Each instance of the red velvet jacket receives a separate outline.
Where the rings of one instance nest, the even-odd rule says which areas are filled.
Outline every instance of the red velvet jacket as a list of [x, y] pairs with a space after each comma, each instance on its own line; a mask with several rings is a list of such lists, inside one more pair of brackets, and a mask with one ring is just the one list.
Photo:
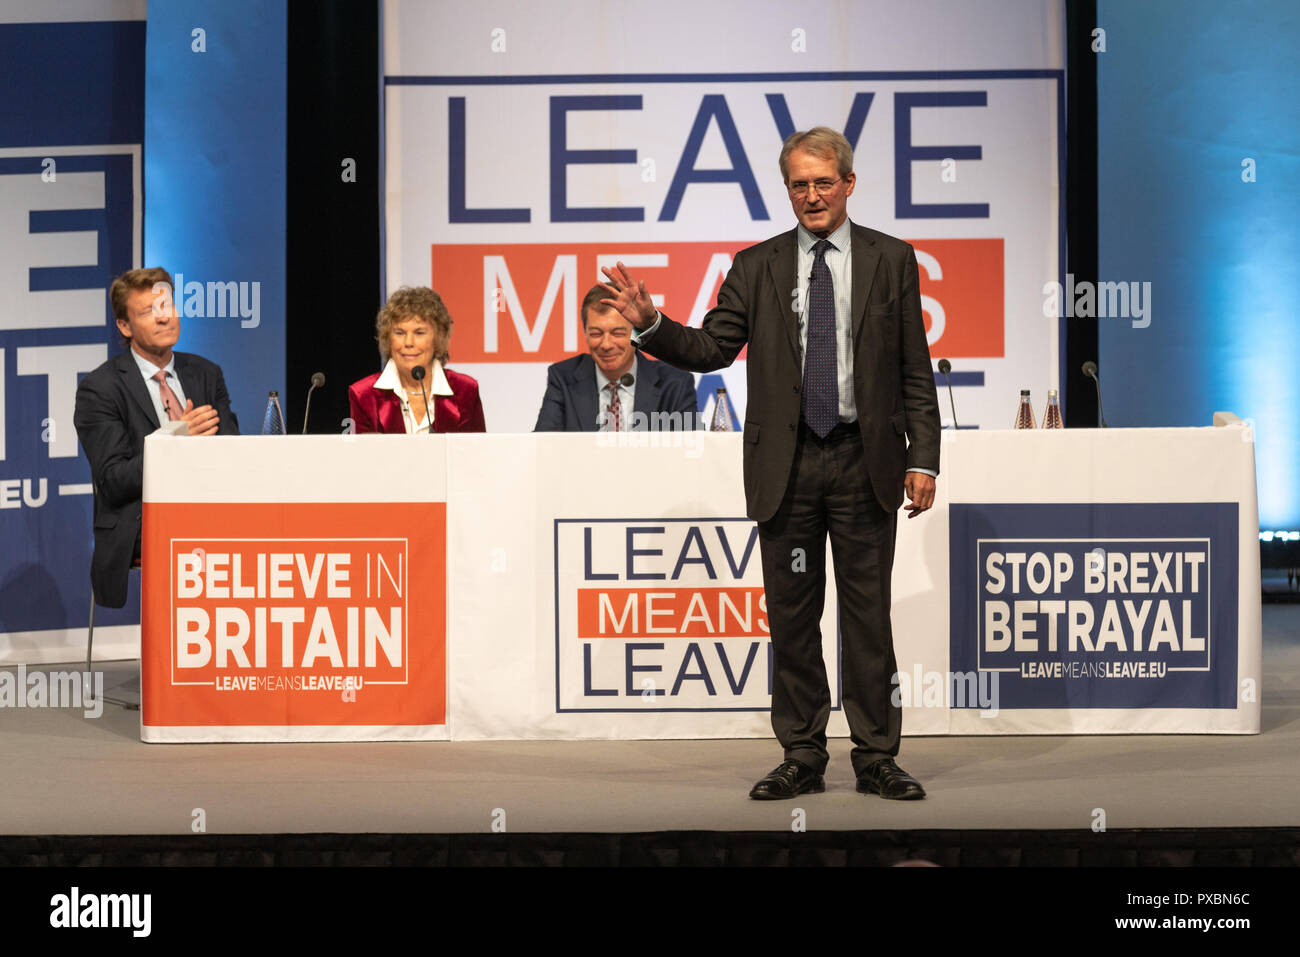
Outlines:
[[[406, 433], [399, 397], [390, 390], [373, 388], [382, 373], [376, 373], [349, 386], [349, 405], [355, 433], [378, 433], [401, 434]], [[451, 396], [431, 396], [434, 407], [433, 432], [438, 433], [461, 432], [485, 432], [484, 416], [477, 381], [472, 377], [444, 368], [443, 372], [453, 392]]]

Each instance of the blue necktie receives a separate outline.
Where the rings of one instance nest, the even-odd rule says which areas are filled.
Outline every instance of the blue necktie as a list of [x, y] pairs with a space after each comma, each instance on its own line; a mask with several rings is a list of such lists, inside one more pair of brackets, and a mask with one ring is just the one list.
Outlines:
[[827, 240], [820, 240], [812, 247], [814, 255], [807, 302], [807, 330], [803, 372], [801, 414], [804, 421], [820, 437], [824, 438], [838, 424], [839, 412], [835, 317], [833, 281], [824, 257], [827, 250], [835, 247]]

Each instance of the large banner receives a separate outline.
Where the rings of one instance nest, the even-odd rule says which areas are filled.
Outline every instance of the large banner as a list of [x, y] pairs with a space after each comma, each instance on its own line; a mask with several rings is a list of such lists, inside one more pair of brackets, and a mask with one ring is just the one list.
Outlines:
[[608, 713], [648, 711], [765, 711], [770, 705], [772, 659], [756, 523], [742, 518], [639, 518], [556, 519], [554, 560], [557, 679], [556, 711]]
[[951, 505], [950, 510], [950, 577], [951, 655], [954, 670], [998, 673], [1004, 708], [1234, 708], [1238, 697], [1238, 504], [1231, 502], [1139, 504]]
[[[5, 106], [0, 112], [0, 663], [69, 661], [84, 658], [90, 591], [92, 485], [72, 421], [78, 378], [103, 363], [117, 346], [106, 291], [113, 276], [141, 264], [145, 28], [142, 3], [57, 4], [7, 4], [0, 20]], [[138, 648], [138, 589], [134, 581], [124, 610], [101, 609], [96, 618], [96, 650], [128, 657]]]
[[[443, 295], [456, 323], [450, 350], [455, 367], [479, 379], [490, 431], [530, 431], [538, 415], [548, 364], [585, 349], [578, 306], [604, 266], [621, 260], [646, 283], [666, 315], [699, 326], [738, 250], [795, 226], [777, 161], [782, 142], [792, 131], [822, 124], [841, 130], [855, 149], [856, 188], [847, 208], [851, 219], [914, 243], [932, 357], [952, 360], [962, 427], [1008, 427], [1022, 387], [1040, 396], [1058, 386], [1059, 324], [1044, 298], [1062, 264], [1063, 29], [1062, 4], [991, 0], [969, 3], [814, 2], [797, 8], [772, 0], [735, 0], [706, 6], [675, 0], [653, 6], [568, 1], [562, 8], [501, 2], [406, 4], [390, 0], [384, 6], [386, 285], [430, 284]], [[744, 354], [731, 368], [697, 379], [703, 414], [716, 387], [724, 384], [743, 418], [746, 387]]]
[[[977, 688], [981, 701], [948, 699], [947, 729], [956, 733], [1046, 733], [1050, 728], [1083, 733], [1251, 733], [1259, 731], [1261, 670], [1258, 530], [1253, 436], [1248, 428], [1070, 430], [945, 433], [947, 465], [940, 479], [940, 500], [927, 529], [926, 549], [944, 552], [947, 570], [930, 603], [947, 606], [946, 639], [932, 650], [948, 658], [940, 699], [961, 679]], [[904, 675], [899, 685], [904, 702], [925, 705], [932, 688]], [[895, 568], [897, 585], [909, 558], [903, 533]], [[896, 597], [894, 625], [899, 634], [900, 610]], [[911, 633], [929, 632], [916, 618]]]
[[[771, 650], [755, 523], [744, 518], [739, 434], [673, 433], [406, 436], [154, 437], [147, 440], [142, 738], [147, 741], [426, 739], [602, 739], [770, 737]], [[900, 519], [893, 580], [894, 706], [902, 709], [905, 734], [1256, 733], [1260, 730], [1261, 629], [1253, 445], [1239, 426], [1200, 429], [947, 432], [936, 507], [914, 521]], [[830, 693], [829, 735], [845, 736], [834, 581], [819, 621]], [[1130, 476], [1140, 472], [1161, 501], [1143, 501]], [[792, 570], [809, 558], [792, 552]]]
[[[5, 107], [0, 112], [0, 545], [0, 663], [66, 661], [84, 659], [90, 596], [92, 483], [72, 420], [78, 380], [123, 349], [106, 293], [113, 277], [139, 265], [162, 266], [173, 273], [182, 328], [178, 349], [203, 355], [221, 365], [242, 430], [257, 432], [270, 389], [283, 389], [284, 325], [283, 303], [285, 44], [285, 4], [246, 0], [216, 5], [191, 1], [152, 4], [146, 31], [144, 0], [86, 0], [61, 4], [17, 0], [0, 9], [0, 63], [4, 63]], [[132, 575], [124, 608], [95, 610], [96, 658], [135, 658], [139, 652], [139, 576]]]
[[[770, 736], [772, 656], [756, 523], [746, 518], [740, 467], [740, 435], [683, 432], [450, 437], [448, 493], [450, 614], [452, 738], [682, 738]], [[831, 696], [830, 734], [848, 733], [841, 705], [836, 593], [831, 577], [820, 625]]]
[[[441, 436], [414, 443], [403, 436], [225, 437], [201, 440], [158, 436], [146, 440], [143, 563], [142, 739], [154, 742], [427, 739], [447, 738], [446, 673], [446, 442]], [[314, 478], [293, 481], [308, 462]]]
[[[935, 508], [914, 520], [899, 517], [891, 613], [897, 666], [892, 703], [903, 710], [903, 734], [1258, 733], [1260, 726], [1260, 605], [1253, 447], [1242, 428], [947, 432]], [[449, 437], [450, 719], [453, 739], [769, 737], [771, 653], [755, 523], [743, 517], [740, 436], [703, 433]], [[830, 735], [845, 735], [833, 576], [820, 626], [831, 697]], [[1135, 468], [1156, 494], [1133, 489]]]

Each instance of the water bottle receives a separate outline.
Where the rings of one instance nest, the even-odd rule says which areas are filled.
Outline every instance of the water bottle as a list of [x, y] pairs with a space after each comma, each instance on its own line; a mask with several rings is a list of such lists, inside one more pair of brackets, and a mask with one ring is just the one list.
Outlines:
[[733, 432], [733, 414], [731, 405], [727, 397], [726, 387], [720, 387], [716, 390], [715, 399], [715, 405], [710, 427], [710, 432]]
[[1042, 422], [1042, 429], [1063, 429], [1063, 421], [1060, 409], [1058, 391], [1049, 389], [1047, 403]]
[[1019, 429], [1035, 429], [1035, 422], [1030, 401], [1030, 393], [1029, 389], [1022, 389], [1020, 393], [1019, 403], [1014, 428]]
[[278, 392], [273, 390], [269, 392], [268, 400], [262, 430], [262, 435], [285, 435], [285, 430], [283, 414], [278, 399]]

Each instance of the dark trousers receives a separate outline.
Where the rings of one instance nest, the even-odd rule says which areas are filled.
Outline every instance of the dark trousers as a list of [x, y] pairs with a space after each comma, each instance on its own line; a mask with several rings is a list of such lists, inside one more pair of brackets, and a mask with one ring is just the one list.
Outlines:
[[897, 514], [880, 508], [867, 477], [859, 428], [856, 424], [841, 424], [823, 440], [802, 425], [786, 496], [773, 518], [758, 525], [773, 656], [772, 725], [786, 755], [822, 772], [827, 764], [826, 729], [831, 700], [821, 645], [820, 621], [824, 607], [826, 578], [825, 541], [830, 536], [838, 592], [841, 645], [842, 703], [854, 745], [852, 760], [856, 774], [879, 759], [898, 755], [902, 713], [890, 703], [896, 666], [890, 619], [890, 590]]

